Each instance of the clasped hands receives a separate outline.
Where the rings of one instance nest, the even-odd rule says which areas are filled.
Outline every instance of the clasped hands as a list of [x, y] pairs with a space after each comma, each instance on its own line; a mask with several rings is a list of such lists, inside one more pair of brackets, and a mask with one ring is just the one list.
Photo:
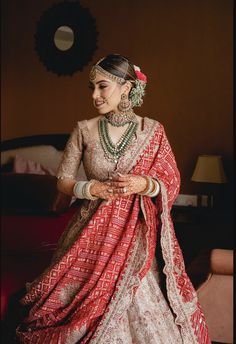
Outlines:
[[137, 194], [143, 191], [147, 186], [147, 181], [145, 177], [141, 176], [127, 174], [123, 174], [117, 173], [118, 174], [113, 176], [108, 180], [104, 182], [95, 181], [91, 187], [90, 191], [93, 196], [107, 200], [113, 200], [122, 196], [128, 196], [133, 194]]

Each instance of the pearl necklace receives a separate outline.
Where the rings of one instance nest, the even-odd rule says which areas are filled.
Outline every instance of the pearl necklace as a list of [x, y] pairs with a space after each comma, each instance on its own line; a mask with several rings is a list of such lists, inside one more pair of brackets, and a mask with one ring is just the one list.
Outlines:
[[113, 112], [110, 112], [105, 115], [105, 116], [109, 123], [113, 126], [118, 127], [123, 126], [131, 122], [137, 122], [137, 120], [136, 116], [134, 112], [130, 112], [122, 114]]
[[124, 154], [137, 130], [138, 124], [138, 122], [129, 122], [129, 126], [116, 144], [113, 143], [108, 130], [108, 120], [106, 117], [99, 120], [99, 135], [101, 144], [105, 154], [105, 157], [115, 163], [117, 163], [119, 158]]

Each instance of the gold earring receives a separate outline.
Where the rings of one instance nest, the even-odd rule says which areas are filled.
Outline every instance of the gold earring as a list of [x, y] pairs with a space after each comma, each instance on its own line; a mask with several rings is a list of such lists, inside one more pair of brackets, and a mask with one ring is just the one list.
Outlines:
[[130, 111], [132, 107], [132, 103], [131, 100], [129, 100], [127, 95], [124, 92], [121, 96], [121, 100], [119, 104], [118, 105], [118, 110], [121, 112], [126, 112]]

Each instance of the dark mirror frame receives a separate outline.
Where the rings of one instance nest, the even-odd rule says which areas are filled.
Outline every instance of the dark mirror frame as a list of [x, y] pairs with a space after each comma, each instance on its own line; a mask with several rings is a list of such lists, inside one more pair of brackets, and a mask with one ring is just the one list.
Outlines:
[[[96, 29], [96, 24], [94, 19], [87, 8], [83, 8], [78, 1], [63, 1], [52, 6], [43, 13], [37, 25], [35, 36], [35, 48], [38, 54], [40, 60], [48, 70], [59, 75], [71, 75], [77, 71], [82, 71], [83, 67], [87, 65], [92, 59], [94, 53], [97, 48], [97, 41], [98, 33]], [[54, 43], [54, 37], [56, 30], [61, 26], [68, 26], [74, 31], [74, 42], [71, 48], [65, 51], [59, 50]]]

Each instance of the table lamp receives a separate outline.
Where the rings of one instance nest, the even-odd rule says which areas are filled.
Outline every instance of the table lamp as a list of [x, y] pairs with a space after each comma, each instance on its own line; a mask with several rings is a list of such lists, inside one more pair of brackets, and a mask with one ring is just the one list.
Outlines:
[[[194, 172], [191, 178], [192, 181], [197, 182], [213, 184], [221, 184], [226, 183], [226, 178], [222, 162], [222, 159], [220, 155], [200, 155], [198, 157]], [[215, 189], [216, 191], [216, 186], [210, 186], [209, 184], [208, 191], [208, 196], [207, 203], [208, 207], [213, 207], [213, 196]]]

